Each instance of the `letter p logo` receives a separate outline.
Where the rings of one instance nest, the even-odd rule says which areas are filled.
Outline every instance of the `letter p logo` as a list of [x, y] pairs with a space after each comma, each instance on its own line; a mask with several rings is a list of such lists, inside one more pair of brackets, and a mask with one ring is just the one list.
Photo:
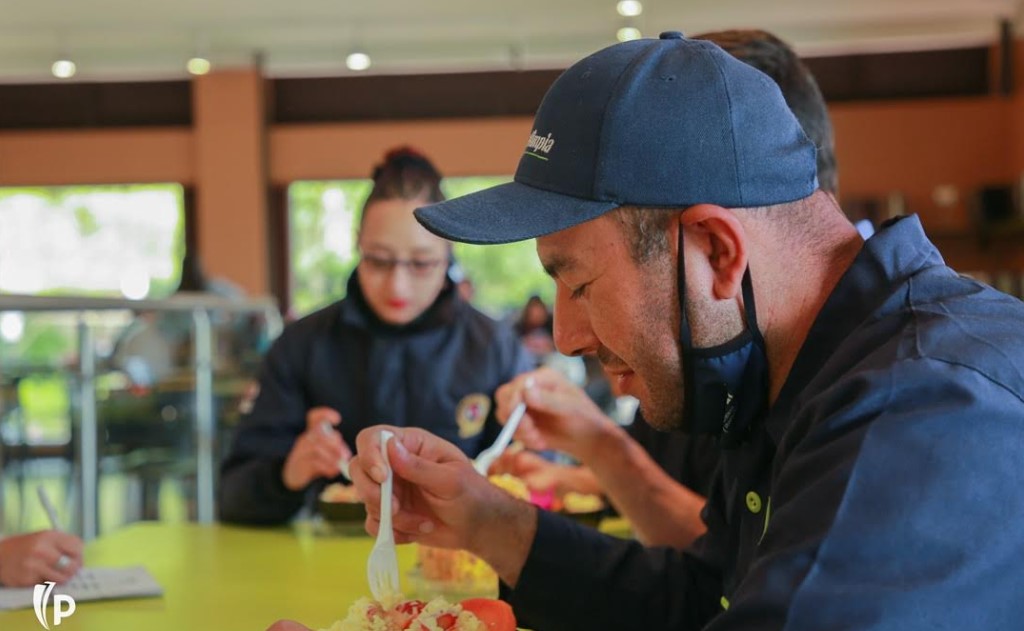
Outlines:
[[54, 626], [59, 626], [64, 618], [68, 618], [76, 612], [76, 602], [71, 596], [63, 594], [59, 594], [54, 597], [54, 605], [53, 614]]
[[[48, 631], [51, 629], [47, 619], [47, 612], [51, 595], [55, 586], [53, 582], [38, 584], [33, 589], [33, 604], [36, 617], [42, 627]], [[74, 614], [76, 609], [76, 602], [70, 595], [58, 594], [54, 597], [53, 620], [54, 626], [59, 626], [63, 619], [67, 618]]]

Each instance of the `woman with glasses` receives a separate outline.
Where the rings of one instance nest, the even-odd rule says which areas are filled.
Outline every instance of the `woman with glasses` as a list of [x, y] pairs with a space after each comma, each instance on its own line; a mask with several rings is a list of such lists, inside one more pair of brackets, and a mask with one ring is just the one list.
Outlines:
[[425, 230], [413, 217], [414, 208], [443, 200], [439, 173], [425, 157], [407, 148], [390, 151], [374, 172], [374, 185], [364, 207], [358, 237], [360, 261], [348, 284], [348, 297], [288, 326], [266, 356], [251, 411], [243, 419], [222, 473], [220, 492], [221, 517], [230, 522], [277, 523], [289, 520], [320, 487], [344, 470], [359, 430], [381, 422], [425, 428], [456, 444], [472, 457], [492, 442], [500, 428], [494, 418], [492, 396], [497, 387], [532, 365], [513, 333], [462, 301], [447, 271], [453, 263], [451, 244]]

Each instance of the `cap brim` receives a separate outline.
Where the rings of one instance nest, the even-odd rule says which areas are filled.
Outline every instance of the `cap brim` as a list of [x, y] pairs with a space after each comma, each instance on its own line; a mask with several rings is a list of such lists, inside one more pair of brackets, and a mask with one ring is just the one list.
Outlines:
[[557, 232], [591, 220], [622, 205], [616, 202], [588, 200], [534, 188], [518, 182], [510, 182], [478, 192], [417, 209], [414, 215], [428, 230], [439, 236], [453, 241], [476, 244], [499, 244], [525, 240]]

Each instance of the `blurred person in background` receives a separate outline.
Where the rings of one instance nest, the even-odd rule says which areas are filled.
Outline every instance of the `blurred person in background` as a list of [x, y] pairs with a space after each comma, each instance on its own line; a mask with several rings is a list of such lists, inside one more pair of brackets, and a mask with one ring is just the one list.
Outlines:
[[[175, 375], [192, 363], [194, 333], [192, 313], [187, 311], [142, 311], [135, 318], [116, 340], [110, 360], [110, 366], [124, 372], [136, 388], [147, 389]], [[206, 277], [199, 258], [194, 252], [186, 252], [182, 259], [179, 285], [168, 301], [202, 295], [212, 295], [232, 300], [244, 299], [244, 292], [236, 285], [224, 279]], [[248, 321], [226, 326], [225, 319], [214, 314], [213, 323], [216, 330], [216, 339], [221, 351], [213, 353], [218, 369], [233, 363], [246, 351], [239, 344], [257, 344], [252, 334], [236, 335], [236, 329], [249, 328]]]
[[[190, 308], [139, 311], [117, 340], [107, 366], [125, 375], [124, 386], [112, 390], [98, 402], [105, 447], [117, 456], [109, 463], [137, 479], [140, 496], [139, 502], [128, 502], [132, 512], [138, 506], [138, 518], [150, 520], [159, 519], [161, 490], [168, 480], [178, 487], [190, 515], [195, 515], [194, 484], [186, 483], [180, 464], [190, 451], [195, 413], [196, 332], [194, 314]], [[216, 376], [237, 375], [245, 369], [252, 374], [259, 359], [259, 352], [267, 337], [265, 329], [254, 315], [234, 316], [216, 309], [208, 311], [211, 330], [211, 363]], [[213, 297], [231, 301], [243, 300], [245, 294], [238, 286], [227, 280], [208, 276], [204, 271], [199, 256], [187, 250], [181, 261], [179, 285], [165, 302], [175, 304]]]
[[458, 261], [453, 260], [449, 267], [448, 272], [449, 280], [456, 285], [456, 289], [461, 299], [467, 303], [472, 303], [475, 297], [475, 287], [472, 280]]
[[[568, 491], [591, 494], [606, 493], [615, 508], [633, 521], [637, 538], [649, 545], [668, 545], [684, 549], [706, 530], [700, 516], [718, 461], [718, 448], [712, 436], [655, 430], [639, 416], [623, 431], [580, 390], [556, 373], [542, 370], [522, 376], [498, 391], [498, 417], [507, 419], [525, 377], [534, 375], [536, 398], [517, 435], [533, 450], [516, 451], [501, 458], [493, 471], [518, 475], [533, 489], [563, 495]], [[767, 74], [779, 85], [788, 106], [817, 150], [816, 161], [820, 189], [835, 196], [838, 182], [833, 131], [826, 104], [813, 75], [788, 44], [764, 30], [730, 30], [694, 36], [715, 43], [740, 60]], [[549, 449], [540, 428], [556, 423], [594, 424], [607, 427], [606, 439], [627, 442], [643, 448], [623, 450], [628, 457], [620, 460], [584, 462], [582, 466], [556, 464], [532, 451]], [[629, 485], [601, 485], [595, 470], [604, 478], [629, 480]], [[649, 496], [635, 492], [640, 480], [653, 491]], [[618, 468], [625, 466], [631, 470], [627, 476]], [[657, 514], [667, 516], [661, 519], [652, 518]], [[649, 497], [660, 498], [650, 503]]]
[[552, 327], [553, 319], [547, 306], [539, 296], [533, 295], [528, 300], [514, 326], [515, 330], [523, 344], [535, 357], [537, 365], [541, 365], [546, 357], [555, 351], [552, 333]]
[[391, 150], [373, 174], [374, 186], [363, 208], [358, 238], [360, 261], [348, 284], [348, 297], [287, 326], [265, 357], [252, 410], [243, 417], [222, 473], [220, 489], [221, 517], [226, 521], [264, 524], [285, 522], [296, 514], [311, 493], [338, 476], [360, 429], [381, 422], [424, 428], [452, 442], [471, 458], [491, 443], [501, 428], [494, 416], [493, 395], [498, 386], [531, 367], [530, 359], [511, 330], [479, 312], [462, 299], [448, 271], [454, 263], [451, 243], [427, 232], [413, 217], [415, 207], [443, 200], [440, 175], [427, 158], [409, 148]]
[[69, 581], [82, 566], [83, 552], [83, 543], [77, 536], [54, 530], [48, 530], [28, 534], [8, 536], [0, 536], [0, 587], [29, 587], [47, 581], [62, 583]]

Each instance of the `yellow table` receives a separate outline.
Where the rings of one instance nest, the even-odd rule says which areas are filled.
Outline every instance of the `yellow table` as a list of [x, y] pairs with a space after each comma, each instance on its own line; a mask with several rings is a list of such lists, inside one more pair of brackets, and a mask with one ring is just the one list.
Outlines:
[[[85, 556], [86, 566], [145, 566], [165, 591], [162, 598], [77, 603], [77, 612], [52, 631], [261, 631], [280, 618], [296, 619], [315, 629], [325, 627], [344, 617], [351, 602], [370, 593], [366, 578], [366, 563], [373, 541], [367, 536], [315, 536], [307, 523], [291, 529], [257, 529], [218, 525], [153, 523], [137, 523], [88, 544]], [[0, 613], [0, 631], [37, 631], [41, 629], [32, 609]], [[407, 572], [416, 563], [414, 546], [398, 546], [398, 557], [404, 589], [411, 594]], [[600, 530], [619, 536], [629, 536], [627, 521], [620, 519], [605, 519]]]
[[[314, 628], [325, 627], [344, 616], [351, 602], [370, 593], [366, 579], [366, 561], [373, 543], [369, 537], [317, 537], [306, 529], [249, 529], [218, 525], [139, 523], [100, 538], [87, 546], [85, 560], [89, 566], [144, 565], [165, 590], [163, 598], [78, 603], [76, 613], [51, 630], [65, 631], [262, 631], [279, 618], [297, 619]], [[41, 629], [32, 609], [0, 613], [0, 631], [37, 631]], [[415, 552], [411, 546], [400, 546], [398, 557], [403, 576], [414, 563]]]

